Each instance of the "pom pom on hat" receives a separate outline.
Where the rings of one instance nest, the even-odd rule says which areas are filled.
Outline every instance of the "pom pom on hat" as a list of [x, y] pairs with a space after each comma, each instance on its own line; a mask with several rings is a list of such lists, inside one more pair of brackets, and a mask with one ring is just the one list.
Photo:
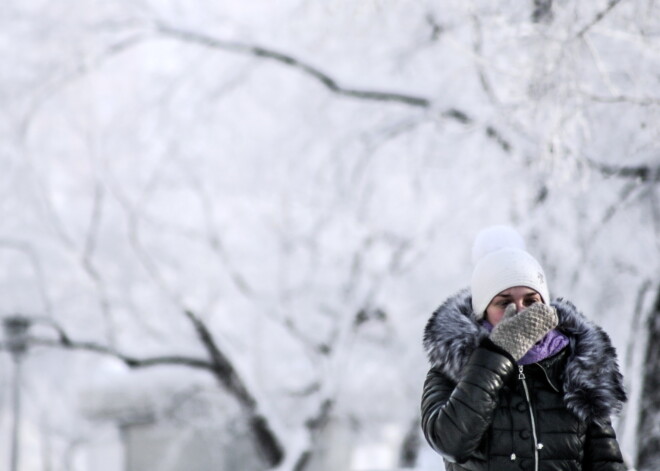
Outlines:
[[549, 304], [549, 293], [544, 272], [538, 261], [526, 251], [524, 239], [516, 230], [509, 226], [492, 226], [480, 232], [475, 239], [472, 252], [472, 256], [474, 267], [471, 283], [472, 305], [476, 318], [480, 319], [484, 316], [486, 308], [495, 296], [506, 289], [517, 286], [524, 286], [535, 290], [540, 294], [545, 304]]
[[480, 232], [475, 239], [472, 250], [472, 261], [474, 266], [486, 255], [499, 249], [506, 248], [518, 249], [524, 251], [526, 250], [525, 242], [521, 235], [512, 227], [504, 225], [496, 225], [485, 229]]

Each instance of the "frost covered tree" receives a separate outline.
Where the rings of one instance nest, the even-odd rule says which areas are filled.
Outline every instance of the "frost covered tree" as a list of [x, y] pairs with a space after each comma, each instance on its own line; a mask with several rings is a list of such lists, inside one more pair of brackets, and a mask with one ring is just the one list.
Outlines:
[[641, 470], [651, 470], [657, 468], [660, 463], [660, 434], [658, 430], [660, 426], [660, 402], [658, 382], [660, 363], [658, 359], [660, 355], [659, 349], [660, 341], [660, 292], [658, 292], [647, 321], [648, 337], [646, 341], [646, 351], [644, 357], [643, 386], [640, 398], [640, 417], [638, 433], [639, 439], [639, 444], [636, 467]]
[[[516, 2], [384, 0], [367, 2], [293, 0], [194, 4], [173, 1], [126, 1], [61, 3], [10, 2], [2, 7], [0, 49], [8, 63], [0, 73], [2, 193], [0, 239], [5, 314], [18, 311], [34, 316], [33, 348], [26, 367], [32, 399], [24, 408], [39, 432], [29, 446], [47, 450], [28, 469], [78, 469], [61, 457], [81, 449], [75, 398], [88, 373], [110, 358], [136, 369], [166, 365], [208, 372], [243, 409], [257, 447], [271, 466], [302, 471], [334, 444], [325, 442], [331, 426], [346, 429], [364, 451], [382, 443], [391, 456], [355, 451], [353, 466], [421, 465], [419, 436], [415, 436], [419, 392], [426, 364], [421, 351], [421, 328], [438, 302], [468, 283], [470, 238], [484, 225], [505, 222], [517, 225], [545, 266], [555, 295], [568, 295], [613, 335], [628, 378], [639, 374], [641, 352], [635, 346], [634, 312], [649, 310], [645, 294], [659, 282], [660, 226], [658, 136], [658, 8], [654, 2], [609, 0], [580, 5], [535, 0], [523, 8]], [[637, 402], [632, 401], [618, 429], [628, 460], [636, 456]], [[56, 369], [66, 357], [73, 369], [66, 375], [40, 372]], [[49, 410], [56, 397], [70, 405], [65, 413]], [[629, 380], [634, 400], [642, 386]]]

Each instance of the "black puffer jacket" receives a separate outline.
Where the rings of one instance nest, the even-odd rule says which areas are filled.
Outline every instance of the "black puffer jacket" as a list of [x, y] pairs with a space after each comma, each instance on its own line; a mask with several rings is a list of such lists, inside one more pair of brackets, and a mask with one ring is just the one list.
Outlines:
[[489, 341], [487, 331], [474, 318], [469, 294], [466, 290], [451, 298], [433, 314], [425, 330], [424, 344], [432, 365], [425, 382], [422, 400], [422, 427], [427, 440], [444, 457], [447, 470], [494, 471], [525, 470], [536, 471], [624, 471], [621, 454], [609, 416], [620, 409], [625, 396], [614, 350], [606, 333], [586, 320], [570, 303], [560, 300], [552, 304], [557, 308], [559, 320], [558, 329], [569, 337], [570, 345], [555, 355], [535, 364], [519, 367], [509, 355]]

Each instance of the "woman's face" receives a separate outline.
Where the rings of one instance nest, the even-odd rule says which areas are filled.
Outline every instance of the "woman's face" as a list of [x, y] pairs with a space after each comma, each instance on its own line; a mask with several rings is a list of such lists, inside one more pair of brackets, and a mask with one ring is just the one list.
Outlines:
[[521, 286], [517, 286], [508, 289], [501, 292], [493, 298], [486, 309], [486, 318], [493, 326], [500, 322], [504, 314], [506, 307], [511, 303], [515, 304], [517, 312], [537, 302], [543, 302], [542, 298], [538, 292], [530, 288]]

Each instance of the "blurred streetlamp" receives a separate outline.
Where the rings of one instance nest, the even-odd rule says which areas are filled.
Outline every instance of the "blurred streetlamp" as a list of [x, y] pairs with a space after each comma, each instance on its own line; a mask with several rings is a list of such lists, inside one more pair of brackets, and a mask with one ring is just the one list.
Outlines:
[[21, 360], [26, 353], [28, 348], [28, 331], [31, 324], [31, 320], [24, 316], [18, 315], [13, 315], [3, 318], [3, 326], [6, 346], [14, 362], [14, 373], [12, 393], [13, 417], [13, 422], [11, 440], [11, 452], [10, 471], [18, 471], [19, 453], [20, 411], [21, 366]]

